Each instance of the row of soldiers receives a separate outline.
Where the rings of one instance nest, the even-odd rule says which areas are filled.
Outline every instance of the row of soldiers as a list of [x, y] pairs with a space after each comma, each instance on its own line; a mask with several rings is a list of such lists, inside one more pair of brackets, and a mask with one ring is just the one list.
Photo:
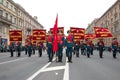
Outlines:
[[[86, 55], [89, 59], [91, 54], [92, 55], [93, 55], [94, 45], [90, 39], [86, 39], [85, 44], [82, 40], [81, 42], [79, 41], [74, 42], [74, 39], [72, 33], [71, 34], [70, 30], [67, 31], [68, 35], [68, 36], [65, 37], [62, 33], [62, 31], [58, 31], [57, 44], [58, 42], [58, 51], [56, 53], [57, 58], [58, 58], [57, 62], [62, 62], [63, 52], [63, 48], [67, 47], [66, 48], [66, 55], [68, 58], [68, 62], [72, 63], [72, 53], [76, 54], [76, 57], [79, 57], [79, 49], [81, 49], [81, 53], [82, 55]], [[47, 62], [52, 62], [53, 57], [55, 53], [53, 52], [53, 48], [54, 44], [53, 43], [54, 39], [53, 35], [49, 30], [48, 34], [49, 34], [46, 40], [46, 47], [44, 46], [42, 42], [38, 42], [37, 45], [37, 46], [32, 44], [30, 40], [26, 42], [27, 44], [25, 46], [25, 54], [27, 55], [28, 52], [28, 55], [30, 58], [32, 53], [35, 54], [35, 51], [36, 47], [37, 47], [39, 55], [40, 58], [42, 55], [42, 49], [45, 48], [46, 48], [48, 56], [49, 61]], [[98, 44], [97, 42], [99, 53], [99, 57], [102, 58], [103, 58], [103, 53], [105, 45], [104, 44], [103, 39], [99, 39]], [[116, 58], [117, 51], [118, 47], [118, 43], [117, 38], [115, 38], [113, 39], [112, 48], [113, 54], [113, 58]], [[21, 44], [19, 41], [16, 46], [16, 49], [18, 53], [18, 57], [20, 57], [21, 51]], [[13, 43], [11, 43], [10, 46], [11, 57], [13, 57]]]
[[[36, 47], [38, 49], [39, 57], [43, 56], [42, 55], [43, 43], [42, 42], [38, 42], [37, 45], [37, 47], [34, 43], [33, 45], [32, 43], [29, 39], [25, 44], [24, 49], [25, 51], [25, 55], [28, 55], [28, 57], [31, 57], [32, 53], [34, 56], [35, 54]], [[14, 55], [14, 51], [18, 52], [17, 53], [17, 57], [20, 57], [21, 56], [21, 52], [23, 48], [22, 49], [22, 45], [21, 42], [10, 42], [9, 49], [9, 50], [11, 54], [10, 58], [11, 57], [15, 56]]]

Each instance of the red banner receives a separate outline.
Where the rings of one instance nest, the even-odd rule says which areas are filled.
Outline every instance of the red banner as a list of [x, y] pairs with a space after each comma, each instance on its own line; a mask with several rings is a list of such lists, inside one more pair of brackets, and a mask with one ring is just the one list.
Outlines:
[[11, 30], [10, 29], [9, 34], [10, 41], [20, 41], [21, 43], [22, 39], [22, 30]]
[[79, 41], [84, 39], [85, 33], [85, 29], [83, 28], [77, 28], [71, 27], [70, 30], [74, 37], [74, 41], [80, 40]]
[[[62, 31], [62, 32], [64, 36], [64, 27], [58, 27], [57, 29]], [[50, 28], [50, 30], [53, 34], [53, 28]]]
[[96, 37], [96, 35], [94, 34], [85, 34], [85, 39], [95, 39]]
[[108, 28], [98, 27], [94, 27], [95, 33], [96, 34], [96, 38], [102, 38], [113, 37], [111, 33]]
[[34, 29], [33, 32], [33, 42], [37, 41], [46, 42], [46, 30]]

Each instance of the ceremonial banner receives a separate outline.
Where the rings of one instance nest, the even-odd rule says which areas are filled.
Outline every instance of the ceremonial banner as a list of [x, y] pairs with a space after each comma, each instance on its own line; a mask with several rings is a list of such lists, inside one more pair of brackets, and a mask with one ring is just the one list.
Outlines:
[[33, 43], [35, 43], [35, 41], [47, 42], [46, 41], [46, 30], [40, 29], [34, 29], [33, 32]]
[[9, 33], [9, 37], [10, 39], [8, 40], [13, 41], [21, 42], [22, 40], [22, 30], [10, 30]]
[[85, 34], [85, 39], [95, 39], [96, 37], [96, 35], [94, 34]]
[[[63, 35], [64, 35], [64, 27], [59, 27], [58, 26], [57, 31], [60, 30], [61, 30]], [[51, 33], [53, 34], [53, 28], [50, 28]]]
[[84, 39], [85, 33], [85, 29], [83, 28], [77, 28], [71, 27], [70, 30], [74, 37], [74, 41], [78, 41], [79, 39], [79, 41]]
[[32, 35], [27, 35], [26, 40], [26, 41], [31, 40], [32, 42]]
[[56, 18], [53, 30], [54, 39], [53, 44], [53, 52], [56, 52], [58, 49], [57, 37], [57, 33], [58, 21], [58, 16], [57, 14]]
[[94, 27], [95, 33], [96, 34], [96, 38], [102, 38], [113, 37], [111, 33], [108, 28], [98, 27]]

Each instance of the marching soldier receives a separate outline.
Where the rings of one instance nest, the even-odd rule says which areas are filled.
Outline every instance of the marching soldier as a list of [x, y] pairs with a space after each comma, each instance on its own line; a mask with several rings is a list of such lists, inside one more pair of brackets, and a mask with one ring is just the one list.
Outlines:
[[91, 42], [91, 55], [93, 55], [94, 45], [92, 41]]
[[21, 55], [21, 43], [19, 42], [17, 42], [16, 47], [18, 53], [17, 57], [20, 57]]
[[27, 43], [28, 49], [27, 47], [28, 51], [28, 57], [31, 57], [32, 51], [32, 44], [30, 40], [29, 39]]
[[65, 40], [63, 35], [61, 31], [59, 29], [58, 34], [58, 62], [62, 62], [63, 52], [62, 54], [63, 50], [64, 42]]
[[87, 38], [86, 43], [87, 55], [88, 58], [90, 58], [91, 48], [91, 42], [89, 38], [88, 40]]
[[81, 55], [86, 55], [85, 50], [85, 44], [82, 40], [80, 45], [81, 49]]
[[14, 50], [13, 52], [14, 46], [13, 42], [10, 42], [9, 48], [11, 56], [9, 57], [13, 57], [14, 55]]
[[43, 43], [42, 42], [38, 42], [38, 49], [39, 57], [42, 57], [42, 53]]
[[51, 31], [48, 31], [48, 35], [49, 33], [47, 40], [47, 45], [46, 43], [47, 49], [49, 60], [48, 62], [52, 62], [53, 56], [53, 48], [52, 50], [53, 44], [52, 46], [53, 41], [53, 37]]
[[25, 54], [26, 56], [28, 51], [27, 50], [28, 45], [27, 47], [27, 43], [25, 43]]
[[74, 42], [74, 40], [72, 35], [70, 31], [71, 30], [67, 31], [68, 35], [66, 38], [67, 42], [66, 44], [67, 50], [68, 63], [69, 62], [73, 63], [72, 62], [72, 55], [74, 44], [73, 40]]
[[103, 58], [104, 45], [103, 39], [99, 39], [99, 42], [97, 43], [98, 45], [99, 53], [99, 57], [102, 58]]
[[116, 56], [118, 48], [118, 43], [117, 38], [114, 38], [113, 41], [112, 46], [113, 54], [113, 58], [117, 59], [116, 58]]
[[75, 43], [75, 48], [74, 46], [76, 57], [79, 57], [79, 55], [80, 43], [81, 42], [77, 41]]
[[35, 55], [35, 53], [36, 45], [34, 44], [33, 43], [32, 48], [33, 55]]

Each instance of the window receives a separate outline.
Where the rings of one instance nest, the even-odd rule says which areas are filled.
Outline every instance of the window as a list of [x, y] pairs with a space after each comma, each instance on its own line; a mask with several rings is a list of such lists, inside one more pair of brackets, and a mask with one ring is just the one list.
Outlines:
[[8, 20], [8, 13], [6, 13], [6, 17]]
[[14, 11], [15, 13], [17, 9], [14, 7]]
[[7, 3], [6, 1], [6, 7], [10, 6], [9, 5], [8, 1]]
[[3, 0], [0, 0], [0, 3], [3, 3]]
[[13, 10], [13, 6], [11, 4], [11, 10]]
[[1, 9], [0, 11], [0, 16], [2, 16], [3, 15], [3, 11]]
[[10, 20], [12, 21], [12, 16], [10, 16]]
[[20, 15], [20, 10], [18, 13], [19, 17]]
[[21, 26], [21, 20], [19, 20], [19, 26]]
[[16, 25], [16, 18], [14, 18], [14, 22]]

